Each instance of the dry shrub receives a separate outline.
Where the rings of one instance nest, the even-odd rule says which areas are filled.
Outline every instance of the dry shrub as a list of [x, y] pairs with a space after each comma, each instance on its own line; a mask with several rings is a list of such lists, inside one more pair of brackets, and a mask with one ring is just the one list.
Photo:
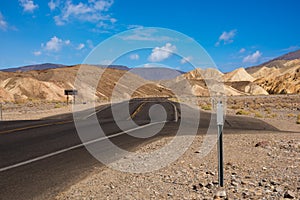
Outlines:
[[260, 112], [255, 112], [255, 117], [260, 118], [264, 117], [263, 116]]
[[240, 110], [236, 112], [236, 115], [249, 115], [250, 113], [248, 111], [242, 110]]
[[298, 114], [296, 123], [299, 124], [300, 124], [300, 114]]

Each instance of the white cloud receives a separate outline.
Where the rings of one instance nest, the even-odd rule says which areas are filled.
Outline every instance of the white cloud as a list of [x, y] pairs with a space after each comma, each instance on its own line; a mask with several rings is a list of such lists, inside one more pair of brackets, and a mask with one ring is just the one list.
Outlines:
[[243, 53], [247, 50], [245, 48], [241, 48], [239, 51], [239, 53]]
[[132, 32], [134, 33], [130, 32], [130, 35], [121, 36], [120, 38], [126, 41], [128, 40], [139, 41], [163, 41], [165, 42], [170, 41], [174, 41], [175, 39], [168, 36], [158, 35], [159, 33], [157, 35], [157, 30], [155, 29], [145, 29], [139, 28], [135, 30]]
[[58, 26], [62, 26], [66, 24], [65, 23], [59, 16], [54, 16], [54, 20], [56, 25]]
[[233, 38], [234, 38], [237, 32], [237, 30], [232, 30], [228, 32], [224, 31], [220, 36], [216, 44], [214, 45], [219, 46], [222, 41], [223, 43], [224, 44], [229, 44], [233, 42]]
[[7, 22], [5, 20], [1, 12], [0, 13], [0, 29], [5, 30], [7, 30], [8, 26]]
[[137, 54], [132, 54], [129, 56], [131, 60], [139, 60], [139, 55]]
[[53, 0], [49, 1], [48, 5], [51, 11], [55, 10], [59, 5], [60, 4], [60, 0]]
[[38, 5], [33, 3], [35, 2], [32, 0], [19, 0], [20, 5], [23, 7], [23, 11], [26, 12], [32, 12], [39, 7], [38, 6]]
[[300, 49], [300, 46], [296, 45], [295, 46], [291, 46], [287, 48], [280, 50], [283, 51], [289, 51], [287, 52], [298, 50]]
[[67, 45], [68, 45], [72, 42], [69, 40], [67, 40], [63, 42]]
[[111, 65], [113, 62], [110, 60], [102, 60], [100, 63], [100, 64], [105, 65]]
[[184, 64], [191, 61], [193, 58], [190, 56], [186, 57], [185, 57], [181, 59], [180, 63], [183, 64]]
[[82, 42], [81, 45], [80, 43], [76, 49], [79, 50], [83, 49], [85, 46]]
[[166, 45], [162, 47], [155, 47], [152, 51], [151, 55], [148, 58], [149, 61], [154, 62], [158, 62], [166, 59], [170, 57], [176, 50], [177, 49], [175, 45], [173, 45], [170, 43], [166, 43]]
[[117, 19], [113, 18], [112, 19], [111, 17], [110, 22], [113, 24], [117, 22]]
[[56, 52], [61, 50], [61, 49], [64, 45], [68, 45], [70, 44], [70, 40], [66, 40], [64, 41], [61, 39], [55, 36], [51, 38], [46, 44], [47, 45], [42, 44], [42, 48], [43, 46], [45, 50], [50, 51], [56, 51]]
[[40, 51], [35, 51], [32, 53], [36, 56], [39, 56], [43, 53]]
[[94, 44], [93, 44], [92, 40], [87, 40], [86, 42], [89, 48], [92, 49], [94, 48]]
[[142, 66], [145, 68], [154, 68], [158, 66], [148, 63], [147, 63]]
[[257, 61], [261, 58], [262, 54], [260, 51], [256, 51], [256, 52], [245, 57], [244, 56], [243, 62], [246, 63], [254, 63], [259, 62]]
[[129, 25], [128, 24], [127, 29], [134, 29], [139, 28], [143, 28], [143, 26], [139, 25]]
[[67, 23], [71, 20], [78, 20], [83, 22], [87, 22], [96, 23], [98, 24], [104, 21], [106, 22], [115, 23], [117, 20], [106, 13], [110, 8], [113, 5], [114, 1], [112, 0], [89, 0], [88, 2], [84, 3], [81, 2], [77, 3], [73, 3], [72, 0], [67, 0], [63, 8], [61, 8], [61, 12], [60, 15], [55, 16], [54, 19], [57, 25], [63, 25]]

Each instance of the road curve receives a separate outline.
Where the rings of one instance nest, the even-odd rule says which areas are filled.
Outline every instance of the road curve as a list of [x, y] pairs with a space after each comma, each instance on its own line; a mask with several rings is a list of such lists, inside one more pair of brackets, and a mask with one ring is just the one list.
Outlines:
[[[58, 192], [62, 191], [76, 181], [86, 176], [97, 166], [102, 166], [84, 147], [78, 135], [71, 115], [65, 115], [34, 121], [22, 121], [0, 122], [0, 170], [0, 199], [52, 199]], [[180, 123], [180, 104], [162, 99], [137, 99], [129, 101], [97, 108], [98, 112], [95, 114], [105, 133], [113, 143], [123, 149], [130, 150], [144, 142], [167, 135], [174, 135]], [[125, 125], [126, 129], [134, 132], [136, 127], [127, 121], [132, 118], [137, 125], [145, 125], [151, 122], [155, 123], [163, 120], [167, 121], [164, 127], [159, 133], [152, 137], [146, 139], [133, 137], [122, 132], [113, 119], [112, 110], [116, 109], [123, 120], [117, 122]], [[226, 117], [225, 129], [236, 129], [275, 130], [273, 127], [259, 120], [249, 118], [233, 117]], [[209, 123], [212, 116], [210, 113], [201, 112], [200, 115], [199, 133], [204, 133]], [[105, 148], [105, 141], [96, 141], [101, 145], [103, 142], [101, 153], [105, 154], [113, 162], [115, 158], [111, 150]], [[160, 110], [153, 111], [150, 120], [149, 111], [155, 105], [162, 106], [166, 112], [165, 120], [161, 118]], [[88, 119], [94, 115], [90, 113], [81, 119], [83, 125], [89, 127], [95, 126], [94, 122]], [[193, 112], [200, 112], [189, 107], [189, 111], [193, 117]], [[125, 108], [129, 102], [129, 113]], [[91, 140], [96, 140], [100, 138], [91, 138]], [[16, 165], [16, 167], [10, 167]]]

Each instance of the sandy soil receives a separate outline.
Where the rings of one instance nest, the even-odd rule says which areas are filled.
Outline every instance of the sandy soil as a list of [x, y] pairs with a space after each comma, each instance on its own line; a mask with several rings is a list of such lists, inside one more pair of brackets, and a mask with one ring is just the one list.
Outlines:
[[[266, 121], [279, 127], [277, 120], [287, 122], [288, 126], [284, 123], [278, 123], [283, 125], [282, 130], [286, 130], [295, 124], [297, 120], [297, 117], [300, 113], [300, 95], [270, 95], [268, 96], [233, 96], [227, 97], [227, 101], [226, 103], [227, 109], [226, 113], [230, 115], [237, 115], [237, 112], [242, 110], [241, 115], [258, 118]], [[65, 102], [28, 102], [26, 103], [2, 103], [2, 110], [3, 120], [39, 119], [50, 116], [68, 113], [72, 112], [72, 105], [67, 106]], [[199, 106], [202, 110], [211, 111], [211, 98], [205, 97], [197, 98]], [[81, 109], [91, 108], [94, 105], [82, 104]], [[97, 106], [109, 103], [107, 102], [99, 102]], [[183, 103], [189, 103], [189, 99], [184, 99]], [[295, 131], [298, 129], [293, 129], [290, 131]]]
[[[233, 96], [227, 97], [226, 102], [226, 108], [227, 106], [226, 114], [231, 115], [237, 115], [257, 118], [267, 122], [280, 130], [285, 131], [300, 131], [300, 125], [296, 123], [300, 114], [300, 95], [269, 95], [267, 96]], [[199, 99], [199, 107], [203, 110], [211, 112], [212, 108], [211, 102], [211, 98], [203, 97]]]
[[[193, 143], [185, 154], [176, 161], [166, 167], [154, 172], [137, 174], [117, 171], [106, 167], [97, 169], [85, 179], [75, 184], [68, 189], [57, 196], [56, 199], [226, 199], [296, 199], [300, 199], [300, 133], [256, 132], [251, 131], [232, 134], [232, 130], [225, 131], [224, 140], [225, 187], [221, 190], [218, 186], [217, 159], [217, 152], [216, 147], [204, 158], [199, 157], [199, 148], [203, 140], [203, 136], [197, 136]], [[160, 148], [167, 144], [171, 138], [164, 138], [137, 149], [137, 152], [147, 153]], [[124, 162], [131, 162], [129, 157], [125, 157]], [[222, 196], [225, 189], [226, 197]]]
[[[2, 119], [3, 121], [14, 120], [36, 120], [44, 118], [63, 114], [72, 113], [73, 109], [71, 104], [67, 105], [67, 104], [63, 102], [49, 103], [50, 102], [44, 103], [40, 102], [34, 103], [30, 102], [28, 103], [16, 104], [10, 103], [2, 104]], [[82, 110], [93, 108], [93, 104], [81, 104], [75, 109]], [[101, 103], [99, 102], [95, 104], [98, 106], [103, 105], [109, 103], [107, 102], [103, 102]]]

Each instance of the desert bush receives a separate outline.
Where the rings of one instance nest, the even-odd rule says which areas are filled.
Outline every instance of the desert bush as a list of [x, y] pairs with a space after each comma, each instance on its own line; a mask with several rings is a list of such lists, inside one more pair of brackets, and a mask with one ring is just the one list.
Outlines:
[[204, 110], [212, 110], [212, 109], [211, 105], [205, 104], [207, 105], [203, 105], [200, 107]]
[[260, 118], [264, 117], [263, 116], [260, 112], [255, 112], [255, 117]]
[[252, 104], [248, 107], [254, 110], [256, 110], [260, 108], [261, 106], [256, 104]]
[[291, 113], [287, 114], [287, 117], [295, 117], [295, 114]]
[[61, 108], [63, 106], [59, 103], [56, 103], [54, 107], [55, 108]]
[[231, 108], [232, 109], [236, 110], [242, 108], [238, 105], [232, 105]]
[[267, 114], [271, 114], [271, 108], [265, 108], [266, 109], [264, 109], [266, 113], [267, 111]]
[[242, 110], [240, 110], [236, 112], [236, 115], [249, 115], [250, 113], [248, 111]]
[[20, 105], [25, 103], [25, 100], [21, 99], [17, 99], [19, 100], [15, 100], [15, 102], [13, 102], [17, 105]]
[[298, 114], [296, 123], [299, 124], [300, 124], [300, 114]]
[[180, 103], [180, 100], [178, 98], [172, 97], [167, 99], [174, 102]]
[[65, 103], [67, 101], [54, 100], [49, 100], [51, 101], [47, 101], [47, 103], [57, 104], [61, 103]]
[[275, 113], [271, 113], [273, 114], [269, 114], [264, 117], [268, 118], [273, 118], [277, 117], [277, 114]]

